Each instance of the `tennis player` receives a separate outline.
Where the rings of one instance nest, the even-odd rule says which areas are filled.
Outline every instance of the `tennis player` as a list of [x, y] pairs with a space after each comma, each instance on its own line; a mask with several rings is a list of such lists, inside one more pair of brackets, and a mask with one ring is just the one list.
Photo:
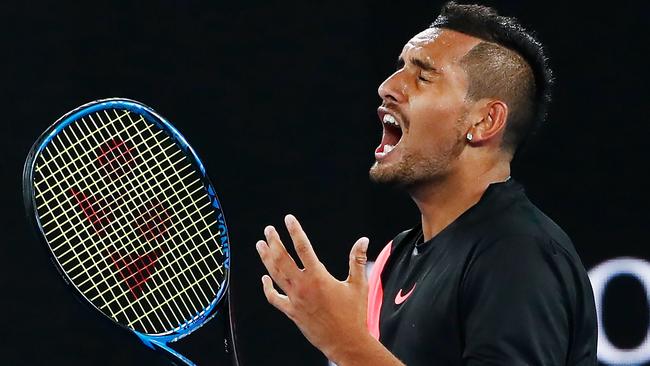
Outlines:
[[567, 234], [528, 200], [522, 186], [510, 178], [510, 162], [530, 133], [545, 119], [551, 76], [541, 44], [513, 18], [502, 17], [489, 7], [448, 3], [431, 27], [414, 36], [402, 49], [399, 68], [378, 87], [382, 103], [378, 110], [384, 133], [369, 174], [374, 181], [393, 185], [407, 191], [421, 211], [421, 223], [395, 237], [381, 252], [367, 282], [365, 275], [367, 238], [360, 238], [351, 249], [349, 277], [343, 282], [333, 278], [319, 261], [307, 237], [294, 216], [286, 215], [285, 223], [304, 269], [300, 269], [285, 249], [275, 229], [269, 225], [264, 232], [266, 240], [257, 242], [259, 254], [269, 274], [262, 277], [264, 292], [269, 302], [293, 320], [308, 340], [339, 366], [356, 365], [595, 365], [597, 332], [594, 300], [587, 274]]

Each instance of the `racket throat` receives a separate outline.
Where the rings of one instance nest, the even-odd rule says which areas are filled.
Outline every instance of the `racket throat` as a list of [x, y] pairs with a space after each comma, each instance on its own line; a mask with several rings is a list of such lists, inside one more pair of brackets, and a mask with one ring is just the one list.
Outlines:
[[133, 332], [137, 335], [141, 342], [151, 349], [161, 354], [166, 358], [176, 365], [181, 366], [187, 365], [188, 366], [196, 366], [196, 364], [178, 352], [169, 347], [166, 343], [155, 340], [148, 336], [138, 332]]

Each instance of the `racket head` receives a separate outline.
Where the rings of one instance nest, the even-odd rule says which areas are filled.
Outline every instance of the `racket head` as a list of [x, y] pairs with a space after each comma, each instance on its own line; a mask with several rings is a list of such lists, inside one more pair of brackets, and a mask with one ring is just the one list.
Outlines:
[[[206, 173], [204, 165], [194, 150], [179, 131], [170, 123], [148, 106], [134, 100], [123, 98], [111, 98], [94, 101], [81, 106], [69, 112], [60, 118], [45, 131], [37, 140], [32, 147], [26, 160], [23, 173], [23, 197], [28, 217], [34, 226], [40, 239], [45, 245], [52, 261], [66, 283], [78, 298], [114, 323], [133, 332], [146, 344], [150, 346], [155, 345], [164, 347], [166, 343], [175, 341], [191, 333], [215, 316], [227, 300], [227, 290], [229, 285], [230, 265], [230, 247], [229, 234], [223, 213], [222, 207], [216, 194], [215, 190]], [[75, 274], [65, 267], [62, 256], [57, 254], [52, 245], [52, 236], [48, 237], [46, 225], [43, 216], [43, 197], [38, 198], [38, 183], [44, 185], [43, 180], [39, 180], [38, 166], [49, 152], [48, 147], [52, 146], [53, 141], [57, 140], [66, 129], [89, 117], [107, 111], [122, 111], [131, 115], [141, 117], [143, 124], [150, 126], [152, 130], [156, 130], [159, 137], [166, 137], [169, 149], [177, 149], [177, 157], [182, 153], [183, 162], [187, 163], [188, 168], [202, 189], [196, 189], [205, 196], [206, 205], [202, 209], [210, 211], [212, 227], [206, 229], [216, 231], [217, 235], [211, 236], [215, 243], [205, 243], [206, 246], [213, 244], [219, 248], [219, 258], [213, 261], [221, 265], [221, 270], [215, 278], [219, 288], [214, 290], [214, 286], [209, 286], [212, 290], [208, 300], [203, 287], [204, 300], [200, 306], [190, 306], [186, 314], [165, 315], [167, 321], [165, 325], [148, 327], [129, 325], [124, 321], [113, 316], [94, 301], [89, 298], [88, 291], [84, 291], [83, 287]], [[138, 295], [147, 295], [152, 292], [144, 294], [142, 287], [146, 287], [146, 279], [143, 285], [132, 278], [137, 278], [137, 272], [141, 271], [152, 277], [158, 272], [153, 272], [152, 257], [148, 256], [149, 260], [143, 259], [138, 271], [133, 270], [122, 275], [123, 270], [113, 261], [115, 268], [111, 274], [115, 279], [116, 283], [112, 283], [107, 286], [128, 287], [136, 302], [139, 297], [133, 296], [133, 288], [129, 287], [129, 275], [132, 283], [134, 282], [138, 285], [137, 290], [143, 292]], [[76, 221], [76, 226], [84, 224], [92, 228], [84, 228], [92, 237], [93, 231], [98, 241], [102, 236], [86, 214], [81, 203], [85, 198], [79, 199], [77, 194], [73, 192], [68, 194], [69, 207], [63, 207], [69, 211], [74, 207], [73, 202], [77, 202], [79, 208], [75, 214], [81, 219]], [[128, 179], [128, 174], [134, 174], [131, 169], [114, 168], [110, 164], [108, 169], [102, 165], [107, 174], [104, 179], [113, 173], [113, 186], [119, 185], [115, 180]], [[142, 257], [127, 256], [123, 263], [123, 267], [127, 268]], [[159, 233], [160, 229], [153, 234], [149, 233], [150, 238], [145, 238], [144, 242], [152, 242], [147, 239], [156, 239], [155, 243], [163, 242], [166, 238], [152, 237]], [[109, 140], [103, 135], [100, 144], [120, 136], [116, 133], [111, 135]], [[149, 227], [152, 222], [145, 219], [144, 225], [138, 222], [135, 227]], [[123, 287], [120, 292], [122, 299], [130, 297]], [[122, 140], [124, 146], [128, 146], [130, 135]], [[89, 156], [100, 154], [96, 151], [86, 151], [85, 153]], [[137, 151], [136, 141], [134, 138], [130, 147]], [[170, 236], [180, 233], [178, 228], [175, 233], [164, 232]], [[162, 258], [166, 255], [164, 251], [155, 255]], [[167, 217], [165, 220], [176, 213], [172, 209], [172, 213], [166, 213]], [[114, 141], [109, 143], [108, 147], [113, 147], [118, 143]], [[150, 305], [154, 299], [162, 296], [150, 296]], [[159, 228], [162, 221], [156, 221], [154, 226]], [[102, 271], [107, 271], [110, 266], [100, 267]], [[149, 161], [156, 156], [150, 151]], [[50, 213], [51, 218], [61, 213]], [[121, 286], [120, 282], [127, 283], [127, 286]], [[140, 144], [144, 144], [144, 138], [141, 139]], [[86, 215], [86, 222], [84, 223], [83, 215]], [[146, 203], [143, 198], [141, 207]], [[122, 207], [128, 206], [124, 201]], [[105, 161], [113, 160], [105, 157]], [[193, 292], [197, 295], [197, 287]], [[137, 157], [132, 160], [137, 163]], [[168, 258], [168, 261], [172, 260], [177, 258]], [[55, 194], [63, 195], [59, 191]], [[104, 237], [104, 244], [108, 241]], [[67, 135], [68, 142], [71, 136]], [[172, 169], [173, 165], [166, 169]], [[175, 207], [167, 207], [168, 210]], [[156, 303], [149, 307], [155, 307]], [[171, 290], [167, 289], [168, 295]], [[180, 305], [176, 304], [177, 310]], [[148, 268], [152, 268], [149, 272]]]

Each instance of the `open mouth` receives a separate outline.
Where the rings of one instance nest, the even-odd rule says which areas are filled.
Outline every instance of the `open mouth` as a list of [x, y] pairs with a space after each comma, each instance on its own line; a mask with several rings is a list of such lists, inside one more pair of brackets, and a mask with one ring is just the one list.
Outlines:
[[399, 120], [394, 115], [380, 109], [379, 113], [383, 128], [382, 141], [375, 151], [375, 155], [376, 159], [381, 159], [383, 158], [396, 148], [400, 141], [403, 134], [402, 131], [402, 126]]

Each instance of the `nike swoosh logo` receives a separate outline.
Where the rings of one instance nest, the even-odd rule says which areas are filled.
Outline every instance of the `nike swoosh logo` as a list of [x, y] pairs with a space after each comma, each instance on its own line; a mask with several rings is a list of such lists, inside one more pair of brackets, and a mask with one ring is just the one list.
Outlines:
[[410, 291], [404, 295], [402, 295], [402, 289], [398, 292], [395, 298], [395, 304], [398, 305], [402, 304], [413, 292], [416, 286], [416, 284], [414, 284]]

